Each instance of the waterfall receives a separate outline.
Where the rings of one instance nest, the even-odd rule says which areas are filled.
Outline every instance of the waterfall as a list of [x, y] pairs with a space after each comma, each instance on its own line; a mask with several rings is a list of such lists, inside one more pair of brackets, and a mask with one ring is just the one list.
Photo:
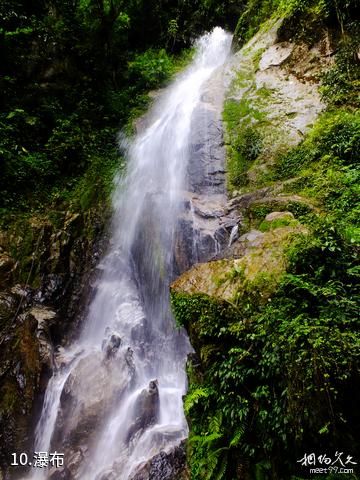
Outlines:
[[[193, 116], [204, 92], [205, 85], [224, 63], [229, 53], [231, 36], [218, 27], [197, 41], [195, 57], [191, 64], [159, 97], [146, 118], [146, 127], [131, 140], [122, 142], [128, 162], [127, 174], [119, 179], [113, 197], [114, 210], [110, 246], [100, 265], [101, 271], [95, 294], [78, 340], [57, 355], [55, 372], [47, 387], [42, 413], [36, 431], [35, 451], [63, 451], [68, 476], [61, 478], [94, 480], [131, 479], [137, 467], [164, 449], [174, 446], [187, 436], [187, 426], [183, 411], [182, 398], [186, 391], [185, 360], [191, 348], [184, 332], [176, 328], [171, 312], [169, 298], [169, 285], [179, 271], [174, 254], [179, 219], [185, 207], [184, 193], [188, 188], [188, 167], [191, 155], [191, 139]], [[29, 478], [36, 479], [50, 478], [52, 471], [32, 468]]]

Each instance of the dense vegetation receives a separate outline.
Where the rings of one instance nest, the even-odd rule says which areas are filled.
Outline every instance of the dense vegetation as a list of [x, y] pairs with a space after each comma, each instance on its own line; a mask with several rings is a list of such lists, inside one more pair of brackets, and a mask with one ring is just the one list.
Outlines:
[[237, 18], [238, 6], [230, 1], [217, 5], [212, 1], [184, 2], [168, 2], [164, 5], [155, 1], [102, 1], [88, 0], [39, 2], [3, 1], [0, 8], [1, 71], [0, 130], [1, 206], [3, 215], [13, 210], [43, 209], [45, 204], [54, 204], [58, 208], [64, 208], [72, 199], [86, 209], [91, 201], [97, 201], [108, 192], [114, 169], [119, 163], [116, 141], [117, 131], [148, 104], [147, 92], [161, 85], [176, 69], [175, 55], [185, 46], [189, 46], [199, 31], [208, 28], [219, 20], [228, 25]]
[[[97, 237], [110, 212], [109, 194], [112, 190], [114, 173], [125, 166], [118, 148], [118, 133], [122, 130], [132, 134], [134, 120], [146, 109], [150, 101], [149, 91], [160, 87], [189, 60], [193, 40], [201, 32], [220, 22], [230, 28], [234, 27], [240, 11], [237, 2], [230, 0], [220, 3], [201, 0], [191, 2], [174, 0], [165, 2], [136, 0], [128, 2], [118, 0], [34, 1], [8, 0], [0, 4], [0, 88], [0, 229], [5, 233], [3, 249], [9, 250], [17, 266], [12, 273], [13, 280], [23, 281], [27, 278], [30, 285], [39, 286], [41, 269], [36, 261], [34, 267], [33, 253], [45, 248], [48, 242], [41, 238], [45, 230], [57, 231], [66, 229], [66, 219], [79, 212], [82, 217], [81, 223], [86, 226], [79, 234], [91, 243]], [[44, 241], [42, 248], [36, 247]]]
[[[320, 28], [329, 28], [337, 45], [334, 65], [321, 78], [321, 94], [328, 107], [300, 144], [279, 154], [261, 175], [249, 179], [247, 173], [262, 151], [262, 129], [265, 116], [246, 100], [228, 102], [223, 115], [231, 131], [230, 186], [244, 193], [264, 187], [281, 186], [283, 194], [297, 195], [307, 202], [283, 205], [283, 210], [290, 210], [309, 232], [301, 235], [286, 248], [287, 270], [270, 294], [267, 272], [261, 274], [238, 293], [232, 304], [199, 294], [173, 294], [173, 306], [179, 323], [186, 326], [198, 356], [189, 363], [190, 390], [184, 403], [190, 426], [189, 453], [191, 474], [194, 479], [233, 479], [238, 478], [263, 480], [303, 478], [310, 473], [297, 462], [307, 453], [334, 455], [340, 449], [358, 460], [360, 418], [358, 413], [360, 368], [359, 305], [359, 153], [360, 149], [359, 80], [359, 37], [357, 28], [358, 2], [315, 1], [297, 0], [291, 2], [254, 0], [249, 2], [239, 21], [236, 32], [239, 43], [248, 40], [270, 14], [286, 16], [279, 33], [281, 37], [311, 43], [319, 34]], [[265, 231], [270, 225], [263, 218], [275, 208], [272, 204], [265, 204], [250, 208], [247, 226]], [[355, 475], [334, 474], [317, 478], [359, 478]], [[272, 228], [282, 227], [281, 220]]]
[[[22, 216], [41, 212], [56, 226], [57, 211], [88, 209], [106, 202], [114, 172], [121, 164], [115, 136], [149, 104], [148, 91], [162, 85], [187, 59], [182, 53], [198, 33], [218, 23], [234, 30], [238, 46], [250, 39], [268, 17], [286, 16], [280, 32], [283, 39], [313, 40], [325, 28], [330, 30], [337, 45], [334, 65], [322, 78], [321, 94], [328, 107], [300, 145], [278, 156], [269, 170], [252, 186], [245, 174], [263, 150], [261, 131], [250, 127], [239, 131], [233, 146], [237, 158], [230, 166], [233, 186], [244, 191], [288, 181], [287, 192], [305, 197], [317, 207], [316, 211], [294, 204], [293, 213], [310, 231], [287, 248], [288, 269], [270, 298], [262, 296], [266, 275], [249, 285], [233, 305], [202, 296], [175, 296], [173, 300], [178, 322], [186, 326], [201, 360], [201, 369], [195, 361], [189, 366], [190, 390], [184, 405], [190, 424], [189, 463], [193, 479], [288, 479], [297, 471], [296, 461], [312, 451], [331, 454], [340, 449], [359, 460], [359, 365], [358, 276], [359, 207], [355, 200], [359, 183], [360, 119], [358, 111], [359, 63], [358, 0], [226, 0], [169, 1], [141, 0], [56, 0], [31, 2], [4, 0], [0, 7], [1, 96], [0, 105], [0, 197], [1, 228], [17, 223], [25, 231]], [[249, 212], [249, 226], [265, 229], [264, 216], [273, 209], [267, 206]], [[255, 108], [246, 102], [226, 107], [227, 119], [246, 114]], [[27, 242], [28, 258], [34, 241]], [[298, 466], [299, 478], [305, 472]]]

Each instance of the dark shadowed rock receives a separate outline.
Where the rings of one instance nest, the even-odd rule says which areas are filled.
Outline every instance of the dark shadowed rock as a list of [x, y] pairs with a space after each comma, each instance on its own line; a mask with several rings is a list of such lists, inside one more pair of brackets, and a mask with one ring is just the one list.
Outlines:
[[30, 436], [31, 416], [34, 398], [39, 384], [41, 365], [39, 358], [39, 349], [36, 334], [36, 323], [32, 316], [24, 313], [15, 317], [16, 311], [10, 310], [5, 313], [12, 317], [12, 322], [8, 330], [2, 329], [0, 345], [0, 363], [1, 367], [0, 378], [0, 469], [4, 468], [10, 462], [12, 452], [21, 451], [29, 451], [31, 440]]
[[6, 252], [1, 251], [1, 246], [0, 248], [0, 287], [3, 287], [9, 284], [11, 275], [13, 270], [15, 266], [15, 262], [13, 258]]
[[131, 478], [131, 480], [184, 480], [189, 478], [186, 466], [186, 459], [185, 444], [183, 441], [179, 446], [175, 446], [168, 452], [162, 451], [147, 462], [139, 466], [135, 474]]
[[116, 333], [111, 333], [108, 337], [108, 338], [103, 341], [102, 345], [102, 349], [105, 353], [105, 357], [108, 359], [116, 355], [116, 354], [119, 349], [121, 344], [121, 340], [120, 336]]
[[50, 473], [49, 480], [72, 480], [73, 476], [72, 478], [70, 471], [65, 467], [65, 468], [58, 469], [56, 470], [52, 473]]

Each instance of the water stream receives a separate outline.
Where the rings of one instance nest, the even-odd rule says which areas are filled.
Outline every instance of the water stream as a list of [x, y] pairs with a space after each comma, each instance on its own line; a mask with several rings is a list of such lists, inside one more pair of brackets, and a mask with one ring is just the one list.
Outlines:
[[[175, 259], [175, 246], [180, 217], [185, 207], [184, 191], [188, 190], [188, 167], [190, 159], [193, 118], [208, 82], [224, 63], [229, 53], [231, 37], [219, 27], [196, 42], [196, 55], [190, 66], [162, 93], [146, 118], [146, 126], [132, 141], [124, 142], [128, 164], [126, 175], [119, 179], [113, 198], [114, 209], [111, 244], [100, 266], [102, 272], [81, 333], [77, 341], [56, 355], [56, 368], [47, 388], [42, 412], [36, 431], [35, 451], [56, 451], [65, 453], [66, 471], [63, 478], [92, 480], [131, 479], [139, 466], [163, 449], [169, 449], [187, 436], [187, 426], [183, 411], [182, 398], [186, 390], [185, 360], [191, 348], [184, 333], [175, 327], [169, 304], [169, 284], [181, 269]], [[39, 480], [52, 477], [53, 471], [33, 468], [28, 478]], [[196, 249], [196, 242], [193, 237], [190, 248]], [[214, 238], [214, 251], [220, 247]]]

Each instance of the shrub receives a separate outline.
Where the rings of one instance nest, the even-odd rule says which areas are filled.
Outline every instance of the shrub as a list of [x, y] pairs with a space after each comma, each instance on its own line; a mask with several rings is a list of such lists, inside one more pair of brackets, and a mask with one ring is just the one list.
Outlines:
[[247, 161], [254, 161], [262, 151], [262, 138], [259, 132], [251, 127], [247, 127], [244, 131], [240, 133], [234, 143], [234, 147], [241, 156], [243, 158]]
[[159, 87], [163, 81], [167, 79], [171, 73], [173, 68], [173, 62], [164, 49], [158, 50], [150, 49], [142, 53], [136, 55], [134, 60], [129, 63], [129, 73], [130, 81], [134, 83], [139, 87], [148, 89]]

